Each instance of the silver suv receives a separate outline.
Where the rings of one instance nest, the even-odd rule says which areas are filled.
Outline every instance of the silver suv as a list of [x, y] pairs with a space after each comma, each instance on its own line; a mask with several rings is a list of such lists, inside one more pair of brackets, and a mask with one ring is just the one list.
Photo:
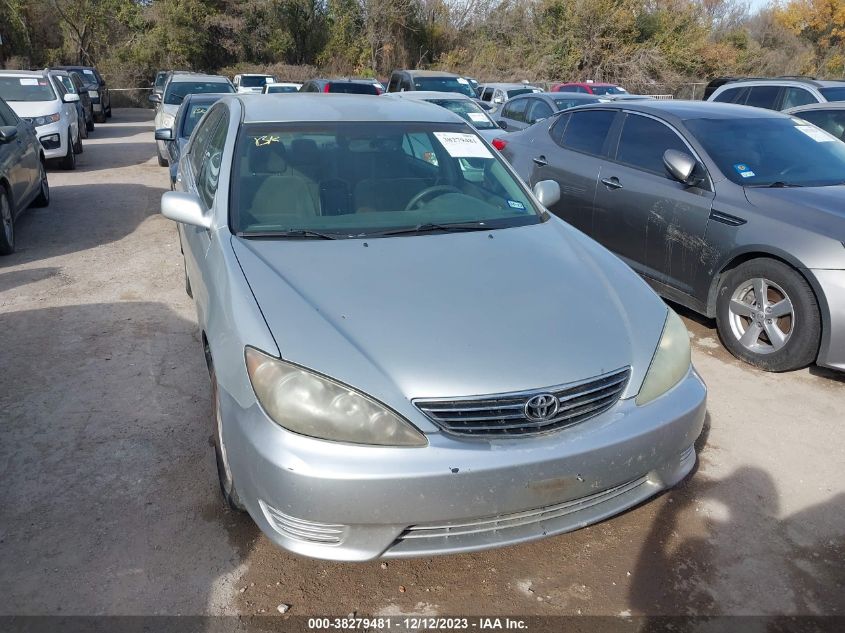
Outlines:
[[770, 79], [743, 80], [730, 82], [721, 86], [709, 97], [708, 101], [731, 103], [765, 108], [778, 111], [809, 104], [845, 100], [845, 81], [816, 80], [809, 78], [774, 78]]

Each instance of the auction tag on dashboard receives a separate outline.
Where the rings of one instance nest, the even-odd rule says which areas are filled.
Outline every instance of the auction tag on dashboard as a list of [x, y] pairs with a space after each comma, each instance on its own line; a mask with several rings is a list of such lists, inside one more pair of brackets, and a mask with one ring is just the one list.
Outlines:
[[478, 137], [473, 134], [467, 133], [434, 132], [434, 135], [450, 155], [455, 158], [492, 158], [493, 156], [487, 148]]
[[37, 86], [38, 82], [37, 78], [20, 78], [20, 81], [19, 79], [21, 85], [33, 86]]
[[837, 139], [816, 127], [809, 125], [797, 125], [796, 128], [817, 142], [831, 142]]
[[485, 114], [478, 112], [469, 112], [468, 115], [472, 122], [483, 123], [487, 121], [487, 118]]
[[457, 82], [463, 85], [469, 85], [469, 83], [466, 79], [462, 77], [458, 77], [457, 79], [456, 77]]

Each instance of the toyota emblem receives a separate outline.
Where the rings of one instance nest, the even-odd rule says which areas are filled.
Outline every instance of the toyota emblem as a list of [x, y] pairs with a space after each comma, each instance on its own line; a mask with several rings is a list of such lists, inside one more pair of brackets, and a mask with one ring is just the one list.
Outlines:
[[545, 421], [554, 417], [557, 413], [559, 409], [559, 402], [558, 398], [551, 394], [543, 393], [531, 397], [526, 403], [524, 409], [524, 413], [526, 418], [533, 421]]

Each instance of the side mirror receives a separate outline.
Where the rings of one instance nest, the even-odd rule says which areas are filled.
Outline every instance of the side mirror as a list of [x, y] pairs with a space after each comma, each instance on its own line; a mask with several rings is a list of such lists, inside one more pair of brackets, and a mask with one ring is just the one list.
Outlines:
[[180, 192], [167, 192], [162, 195], [161, 204], [161, 212], [166, 218], [192, 226], [207, 229], [211, 227], [211, 218], [203, 212], [199, 199], [196, 195], [190, 193]]
[[0, 144], [5, 144], [10, 142], [17, 137], [18, 131], [15, 126], [0, 126]]
[[697, 161], [687, 153], [676, 150], [665, 150], [663, 157], [664, 165], [671, 176], [680, 182], [689, 186], [694, 186], [702, 180], [693, 174], [697, 166]]
[[66, 93], [62, 99], [64, 103], [72, 103], [79, 102], [80, 98], [78, 94], [72, 93]]
[[503, 120], [500, 120], [496, 123], [498, 123], [498, 127], [504, 130], [506, 130], [508, 129], [507, 122]]
[[155, 140], [159, 141], [169, 141], [173, 140], [174, 136], [172, 128], [161, 128], [155, 130], [154, 134]]
[[148, 97], [148, 101], [155, 103], [161, 103], [161, 95], [158, 94], [153, 92]]
[[535, 196], [542, 205], [547, 208], [551, 207], [559, 201], [561, 196], [560, 187], [558, 183], [552, 180], [546, 180], [538, 182], [534, 185], [533, 190]]

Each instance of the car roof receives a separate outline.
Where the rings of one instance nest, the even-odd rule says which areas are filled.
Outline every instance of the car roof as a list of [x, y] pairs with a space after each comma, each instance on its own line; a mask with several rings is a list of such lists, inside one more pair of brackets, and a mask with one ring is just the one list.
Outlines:
[[521, 88], [532, 89], [532, 88], [536, 89], [537, 87], [532, 84], [528, 84], [519, 82], [495, 82], [491, 83], [486, 83], [481, 85], [484, 87], [488, 87], [508, 89]]
[[412, 76], [423, 77], [459, 77], [460, 75], [444, 71], [430, 70], [397, 70], [396, 72], [405, 72]]
[[474, 101], [471, 97], [461, 93], [434, 91], [406, 91], [402, 92], [386, 93], [387, 96], [403, 99], [419, 100], [424, 101], [432, 99], [436, 99], [440, 100], [447, 99]]
[[42, 70], [37, 71], [25, 70], [0, 70], [0, 74], [9, 76], [28, 77], [44, 77], [46, 71]]
[[749, 78], [732, 80], [721, 85], [717, 90], [721, 91], [724, 89], [745, 86], [773, 85], [778, 86], [810, 86], [818, 88], [830, 87], [845, 86], [845, 81], [837, 80], [819, 80], [811, 78], [795, 77], [773, 77], [771, 78]]
[[306, 93], [261, 95], [251, 94], [227, 95], [220, 101], [226, 103], [236, 100], [243, 106], [243, 119], [244, 123], [261, 122], [305, 122], [348, 121], [377, 122], [381, 121], [402, 122], [423, 122], [466, 123], [462, 118], [446, 109], [407, 99], [397, 100], [366, 95], [327, 93], [321, 94]]
[[198, 73], [174, 73], [170, 78], [171, 82], [176, 83], [194, 81], [230, 83], [229, 79], [225, 76], [199, 73]]
[[631, 101], [615, 101], [593, 104], [581, 107], [625, 110], [671, 116], [681, 120], [685, 120], [705, 118], [747, 118], [751, 119], [766, 118], [776, 118], [786, 116], [778, 112], [762, 108], [717, 102], [703, 101], [673, 100], [633, 100]]
[[613, 83], [601, 82], [572, 81], [567, 81], [565, 82], [561, 82], [557, 85], [567, 85], [590, 86], [595, 86], [604, 87], [611, 86], [615, 87], [618, 85]]

